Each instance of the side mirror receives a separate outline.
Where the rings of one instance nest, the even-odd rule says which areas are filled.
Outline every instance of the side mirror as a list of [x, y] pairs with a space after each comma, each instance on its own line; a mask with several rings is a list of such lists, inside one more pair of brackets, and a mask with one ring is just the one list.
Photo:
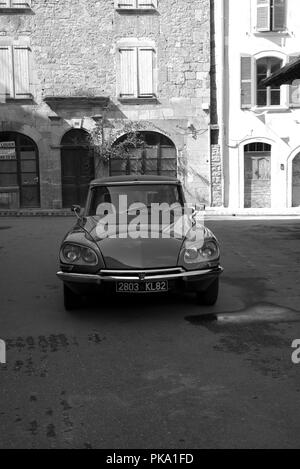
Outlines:
[[196, 204], [192, 209], [192, 214], [194, 218], [198, 212], [205, 211], [206, 207], [206, 205], [204, 204]]
[[79, 219], [80, 217], [81, 207], [78, 205], [72, 205], [71, 210], [71, 211], [75, 213], [76, 217]]

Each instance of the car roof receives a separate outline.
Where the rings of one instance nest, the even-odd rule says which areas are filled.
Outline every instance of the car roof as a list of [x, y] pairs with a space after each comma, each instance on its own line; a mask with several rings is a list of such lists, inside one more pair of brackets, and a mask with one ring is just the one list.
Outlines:
[[141, 183], [165, 183], [180, 184], [180, 182], [177, 178], [173, 177], [161, 176], [137, 175], [128, 175], [124, 176], [114, 176], [97, 179], [93, 180], [90, 184], [91, 186], [115, 184], [120, 184]]

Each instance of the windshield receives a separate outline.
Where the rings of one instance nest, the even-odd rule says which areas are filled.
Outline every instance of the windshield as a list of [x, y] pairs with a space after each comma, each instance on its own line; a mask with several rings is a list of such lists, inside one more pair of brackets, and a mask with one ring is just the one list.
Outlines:
[[182, 187], [176, 184], [164, 184], [148, 184], [100, 186], [92, 188], [91, 195], [90, 204], [87, 211], [87, 216], [94, 216], [101, 213], [100, 207], [104, 204], [111, 204], [115, 207], [116, 214], [125, 211], [130, 212], [130, 206], [134, 204], [142, 204], [147, 208], [151, 207], [151, 204], [163, 204], [183, 206], [184, 202], [181, 188]]

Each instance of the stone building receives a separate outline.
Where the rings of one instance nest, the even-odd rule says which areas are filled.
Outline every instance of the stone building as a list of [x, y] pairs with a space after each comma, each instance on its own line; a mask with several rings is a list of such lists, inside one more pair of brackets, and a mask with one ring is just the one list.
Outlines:
[[[177, 175], [183, 180], [189, 200], [212, 204], [209, 117], [210, 95], [210, 15], [209, 0], [37, 0], [29, 1], [3, 0], [0, 4], [0, 209], [41, 207], [47, 209], [68, 207], [73, 203], [83, 203], [88, 183], [92, 178], [115, 174], [137, 173]], [[146, 143], [144, 150], [131, 154], [130, 161], [120, 160], [99, 163], [87, 145], [87, 136], [101, 122], [105, 132], [117, 127], [121, 137], [123, 124], [142, 122], [142, 133]]]
[[300, 36], [299, 0], [215, 0], [214, 21], [215, 28], [213, 38], [215, 43], [214, 56], [216, 64], [215, 82], [217, 87], [217, 112], [215, 118], [216, 127], [219, 131], [219, 139], [214, 149], [217, 160], [219, 144], [222, 173], [221, 175], [224, 205], [232, 209], [271, 209], [282, 210], [300, 207], [300, 95], [299, 80], [294, 82], [289, 86], [265, 86], [262, 81], [284, 65], [294, 61], [300, 54], [299, 40]]

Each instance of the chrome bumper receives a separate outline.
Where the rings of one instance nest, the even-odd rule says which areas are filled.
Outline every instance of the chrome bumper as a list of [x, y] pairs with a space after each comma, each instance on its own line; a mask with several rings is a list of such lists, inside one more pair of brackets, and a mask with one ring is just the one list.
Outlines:
[[193, 271], [186, 271], [182, 269], [168, 269], [164, 274], [163, 270], [159, 274], [157, 270], [153, 271], [119, 271], [103, 270], [98, 274], [86, 274], [63, 272], [61, 271], [57, 272], [57, 277], [65, 282], [94, 284], [99, 285], [103, 282], [130, 281], [154, 281], [178, 279], [189, 280], [198, 276], [200, 281], [202, 276], [203, 277], [214, 275], [217, 276], [221, 274], [224, 270], [221, 266], [209, 269]]

